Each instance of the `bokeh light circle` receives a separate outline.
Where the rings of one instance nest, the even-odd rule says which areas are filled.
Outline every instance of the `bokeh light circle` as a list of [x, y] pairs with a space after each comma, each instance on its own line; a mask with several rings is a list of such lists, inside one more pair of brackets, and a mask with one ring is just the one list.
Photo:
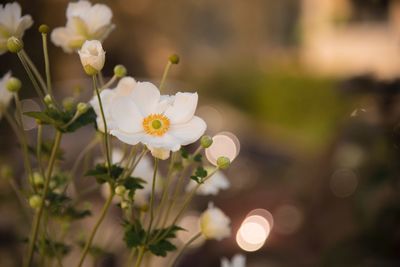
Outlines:
[[216, 166], [217, 164], [217, 159], [222, 156], [229, 158], [231, 162], [236, 158], [239, 153], [240, 149], [240, 144], [237, 138], [232, 134], [227, 132], [223, 132], [218, 134], [213, 137], [213, 143], [210, 147], [205, 150], [206, 157], [210, 163]]

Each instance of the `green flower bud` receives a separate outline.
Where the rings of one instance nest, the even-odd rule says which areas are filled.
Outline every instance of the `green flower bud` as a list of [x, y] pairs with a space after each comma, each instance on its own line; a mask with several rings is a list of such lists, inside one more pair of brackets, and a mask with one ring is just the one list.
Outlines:
[[21, 81], [18, 79], [14, 77], [12, 77], [7, 81], [6, 86], [6, 88], [9, 92], [16, 93], [19, 91], [22, 86]]
[[129, 208], [129, 204], [128, 201], [121, 201], [120, 205], [122, 209], [126, 209]]
[[75, 102], [73, 98], [69, 97], [68, 97], [64, 99], [63, 98], [62, 104], [65, 109], [69, 111], [73, 110], [75, 106]]
[[115, 73], [116, 77], [121, 78], [125, 76], [126, 76], [127, 72], [127, 68], [126, 70], [125, 66], [121, 65], [116, 65], [114, 68], [114, 75]]
[[217, 159], [217, 165], [219, 169], [227, 169], [230, 165], [231, 162], [229, 158], [222, 156]]
[[10, 52], [15, 53], [16, 53], [20, 52], [23, 48], [23, 44], [22, 40], [19, 39], [13, 36], [7, 40], [7, 48]]
[[202, 147], [204, 148], [208, 148], [212, 145], [213, 141], [212, 137], [208, 136], [209, 135], [206, 135], [202, 136], [202, 137], [200, 141]]
[[44, 24], [40, 25], [38, 29], [40, 33], [45, 34], [47, 34], [48, 33], [50, 29], [48, 25]]
[[81, 102], [79, 103], [78, 103], [77, 107], [77, 111], [81, 114], [87, 113], [86, 112], [89, 108], [88, 104]]
[[90, 65], [85, 65], [84, 67], [84, 71], [85, 71], [87, 75], [92, 76], [96, 75], [98, 72], [98, 70], [97, 70]]
[[120, 185], [116, 187], [115, 190], [115, 194], [120, 195], [118, 196], [123, 196], [125, 194], [126, 190], [125, 186], [121, 185]]
[[32, 208], [36, 209], [40, 208], [40, 207], [42, 204], [42, 200], [40, 196], [38, 195], [32, 195], [29, 199], [29, 204]]
[[180, 60], [179, 56], [175, 54], [174, 54], [169, 57], [169, 61], [173, 64], [178, 64]]
[[34, 172], [33, 175], [33, 183], [37, 186], [43, 185], [44, 184], [44, 180], [43, 177], [40, 173], [36, 172]]
[[48, 94], [44, 97], [44, 101], [47, 106], [48, 104], [48, 106], [53, 104], [53, 102], [52, 97]]

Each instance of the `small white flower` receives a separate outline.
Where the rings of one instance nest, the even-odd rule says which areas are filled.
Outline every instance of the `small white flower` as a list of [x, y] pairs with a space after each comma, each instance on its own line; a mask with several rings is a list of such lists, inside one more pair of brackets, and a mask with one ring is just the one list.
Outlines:
[[129, 96], [114, 98], [106, 109], [110, 111], [112, 128], [109, 132], [121, 141], [131, 145], [142, 143], [151, 148], [161, 148], [165, 150], [178, 151], [182, 145], [187, 145], [194, 142], [200, 138], [206, 129], [206, 124], [202, 119], [194, 115], [197, 105], [198, 97], [197, 93], [183, 93], [179, 92], [174, 96], [161, 96], [159, 90], [152, 83], [146, 82], [137, 82]]
[[8, 81], [11, 77], [11, 72], [7, 72], [0, 80], [0, 118], [1, 118], [3, 113], [7, 108], [13, 96], [12, 93], [7, 90], [6, 85]]
[[[110, 109], [111, 103], [116, 99], [120, 97], [126, 97], [131, 94], [132, 91], [136, 84], [136, 81], [131, 77], [123, 77], [118, 83], [115, 89], [105, 89], [100, 93], [100, 97], [102, 102], [108, 129], [108, 132], [115, 127], [111, 116]], [[100, 131], [104, 133], [104, 125], [103, 121], [97, 96], [94, 96], [90, 102], [90, 103], [94, 110], [97, 116], [97, 126]]]
[[111, 21], [113, 15], [111, 9], [107, 6], [103, 4], [96, 4], [92, 6], [89, 1], [77, 1], [79, 2], [69, 3], [66, 11], [67, 21], [66, 27], [55, 28], [51, 35], [51, 39], [54, 44], [63, 48], [65, 52], [71, 52], [79, 49], [86, 40], [98, 40], [102, 42], [109, 34], [113, 30], [114, 26]]
[[21, 17], [21, 6], [16, 2], [8, 3], [4, 5], [0, 5], [0, 55], [7, 52], [7, 39], [13, 36], [21, 40], [25, 31], [33, 25], [33, 21], [30, 15], [25, 15]]
[[200, 221], [200, 228], [202, 233], [206, 239], [215, 239], [219, 241], [231, 235], [230, 220], [219, 208], [214, 207], [212, 203], [209, 203], [208, 209], [201, 214]]
[[[230, 184], [229, 180], [226, 177], [222, 171], [217, 171], [213, 176], [208, 179], [197, 189], [196, 194], [201, 195], [216, 195], [218, 194], [220, 190], [225, 190], [229, 188]], [[193, 189], [193, 188], [197, 186], [197, 182], [191, 179], [186, 188], [187, 193]], [[206, 166], [205, 170], [209, 173], [213, 172], [213, 168], [207, 167]]]
[[97, 40], [91, 40], [89, 41], [85, 41], [85, 42], [80, 50], [78, 51], [82, 65], [87, 73], [90, 74], [89, 72], [93, 71], [93, 70], [97, 72], [102, 70], [104, 66], [105, 60], [105, 51], [104, 51], [101, 43]]
[[232, 261], [229, 261], [227, 258], [223, 258], [221, 261], [221, 267], [245, 267], [246, 265], [246, 259], [244, 255], [240, 254], [237, 254], [233, 256]]

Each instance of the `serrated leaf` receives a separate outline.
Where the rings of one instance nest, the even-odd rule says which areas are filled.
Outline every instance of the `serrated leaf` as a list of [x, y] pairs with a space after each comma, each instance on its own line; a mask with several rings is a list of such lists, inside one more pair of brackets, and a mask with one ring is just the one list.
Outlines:
[[94, 124], [96, 121], [96, 114], [92, 107], [89, 109], [77, 119], [65, 129], [63, 130], [66, 132], [73, 132], [82, 127], [92, 123]]
[[134, 191], [138, 189], [142, 189], [144, 188], [142, 184], [146, 183], [146, 181], [140, 178], [134, 177], [129, 177], [124, 180], [123, 185], [124, 185], [126, 189]]
[[181, 154], [182, 158], [186, 158], [185, 159], [189, 158], [189, 154], [187, 150], [186, 149], [182, 147], [180, 151], [181, 151]]
[[195, 172], [195, 175], [201, 178], [202, 178], [206, 177], [208, 173], [207, 170], [206, 170], [202, 167], [198, 167]]
[[198, 162], [202, 162], [202, 155], [200, 154], [196, 154], [193, 158], [194, 161]]
[[155, 255], [164, 257], [166, 256], [168, 252], [176, 250], [176, 246], [172, 244], [168, 239], [172, 239], [176, 237], [176, 232], [180, 230], [184, 230], [184, 229], [176, 225], [174, 225], [171, 227], [160, 229], [156, 229], [152, 231], [150, 240], [155, 237], [157, 237], [162, 238], [157, 240], [150, 244], [149, 245], [149, 250]]
[[160, 240], [160, 241], [154, 244], [149, 245], [149, 249], [153, 254], [157, 256], [166, 257], [167, 253], [173, 251], [177, 249], [175, 245], [174, 245], [170, 242], [166, 240]]
[[196, 176], [192, 175], [191, 177], [190, 175], [190, 179], [194, 180], [196, 183], [200, 184], [201, 182], [201, 178], [200, 178]]
[[125, 222], [124, 229], [125, 229], [124, 236], [124, 240], [128, 248], [134, 248], [143, 245], [145, 241], [146, 233], [141, 224], [139, 220], [135, 220], [134, 223], [131, 223]]
[[107, 182], [114, 182], [122, 173], [124, 169], [122, 167], [115, 165], [111, 166], [110, 177], [108, 168], [103, 164], [97, 164], [95, 168], [95, 169], [90, 170], [85, 173], [85, 176], [91, 176], [95, 177], [97, 182], [101, 184]]

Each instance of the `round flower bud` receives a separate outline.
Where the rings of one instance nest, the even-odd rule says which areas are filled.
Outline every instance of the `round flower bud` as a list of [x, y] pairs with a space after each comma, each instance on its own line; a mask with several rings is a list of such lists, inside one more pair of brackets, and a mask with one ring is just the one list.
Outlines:
[[23, 48], [23, 44], [22, 40], [19, 39], [13, 36], [7, 40], [7, 48], [10, 52], [15, 53], [16, 53], [20, 52]]
[[43, 185], [44, 184], [44, 180], [43, 177], [40, 173], [36, 172], [34, 172], [33, 175], [33, 183], [37, 186]]
[[126, 190], [125, 186], [121, 185], [120, 185], [116, 187], [115, 190], [115, 194], [120, 195], [118, 196], [123, 196], [125, 194]]
[[116, 65], [114, 68], [114, 73], [116, 77], [121, 78], [125, 76], [126, 76], [127, 72], [127, 68], [126, 70], [125, 66], [121, 65]]
[[81, 114], [87, 113], [86, 112], [89, 108], [88, 104], [81, 102], [79, 103], [78, 103], [77, 107], [77, 111]]
[[14, 77], [12, 77], [7, 81], [6, 85], [6, 89], [10, 92], [15, 93], [19, 91], [22, 86], [21, 81], [18, 79]]
[[212, 137], [208, 136], [209, 135], [204, 135], [201, 139], [200, 141], [201, 145], [203, 148], [207, 148], [211, 146], [213, 142], [213, 141]]
[[63, 98], [62, 104], [65, 109], [69, 111], [73, 110], [75, 105], [74, 100], [72, 97], [68, 97], [64, 99]]
[[42, 200], [40, 196], [38, 195], [34, 195], [29, 198], [29, 205], [33, 208], [35, 209], [40, 208], [41, 204], [42, 204]]
[[104, 66], [105, 60], [105, 52], [103, 49], [101, 42], [97, 40], [87, 40], [82, 46], [78, 53], [80, 57], [81, 63], [85, 71], [88, 75], [92, 76], [96, 74], [100, 71], [101, 71]]
[[52, 97], [48, 94], [44, 97], [44, 101], [47, 106], [48, 104], [48, 106], [53, 104]]
[[45, 34], [47, 34], [49, 31], [50, 30], [48, 25], [44, 24], [40, 25], [38, 29], [40, 33]]
[[217, 159], [217, 165], [219, 169], [225, 169], [229, 168], [230, 164], [231, 163], [229, 158], [222, 156]]
[[169, 57], [169, 61], [173, 64], [178, 64], [180, 60], [179, 56], [175, 54], [174, 54]]
[[122, 201], [121, 201], [120, 205], [122, 209], [126, 209], [129, 208], [129, 204], [128, 201], [124, 201], [126, 200]]

